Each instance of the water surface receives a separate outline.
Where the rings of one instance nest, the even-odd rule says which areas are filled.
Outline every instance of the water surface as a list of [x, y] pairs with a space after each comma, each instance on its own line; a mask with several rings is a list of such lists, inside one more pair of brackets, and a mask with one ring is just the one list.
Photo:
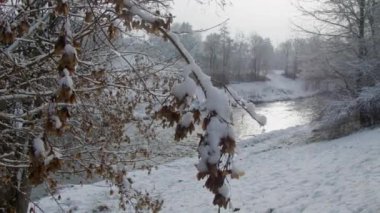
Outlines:
[[247, 112], [242, 109], [238, 108], [233, 108], [234, 118], [235, 130], [239, 138], [243, 139], [255, 135], [276, 130], [286, 129], [287, 128], [310, 123], [317, 115], [322, 102], [322, 98], [318, 97], [312, 97], [308, 98], [294, 100], [284, 101], [280, 101], [268, 103], [264, 103], [256, 105], [256, 112], [266, 116], [267, 118], [267, 123], [264, 127], [260, 127], [260, 125], [253, 119], [249, 116]]

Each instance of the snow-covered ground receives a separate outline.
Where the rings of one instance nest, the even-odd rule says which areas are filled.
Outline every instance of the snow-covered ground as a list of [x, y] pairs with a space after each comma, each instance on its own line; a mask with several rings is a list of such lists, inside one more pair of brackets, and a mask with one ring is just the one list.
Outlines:
[[258, 82], [238, 83], [229, 85], [229, 87], [233, 88], [236, 92], [247, 100], [250, 100], [254, 102], [264, 102], [286, 100], [307, 97], [314, 95], [319, 92], [315, 90], [307, 90], [306, 84], [304, 80], [298, 78], [294, 80], [287, 78], [282, 75], [284, 71], [280, 70], [276, 70], [268, 73], [267, 78], [268, 76], [269, 80], [262, 82]]
[[[332, 212], [336, 213], [359, 212], [373, 213], [380, 212], [380, 128], [364, 131], [339, 139], [316, 143], [305, 143], [310, 132], [308, 125], [269, 133], [239, 143], [239, 154], [238, 159], [245, 169], [246, 175], [239, 180], [234, 180], [230, 182], [232, 189], [231, 194], [233, 208], [239, 208], [241, 212], [311, 212]], [[195, 180], [196, 169], [193, 165], [198, 161], [194, 158], [183, 158], [160, 166], [149, 175], [144, 171], [133, 171], [128, 174], [135, 180], [134, 187], [148, 190], [150, 194], [164, 199], [163, 212], [217, 212], [216, 208], [212, 206], [212, 195], [202, 186], [203, 182]], [[90, 185], [68, 187], [60, 191], [61, 200], [57, 201], [61, 203], [65, 211], [72, 209], [76, 212], [91, 212], [99, 206], [106, 205], [110, 212], [120, 212], [116, 195], [109, 195], [109, 188], [105, 182], [101, 182]], [[61, 212], [55, 201], [49, 196], [38, 201], [38, 205], [46, 212]]]
[[[231, 211], [264, 213], [271, 212], [279, 213], [286, 212], [292, 213], [303, 212], [332, 212], [336, 213], [357, 212], [375, 213], [380, 211], [380, 128], [369, 130], [365, 130], [349, 136], [335, 140], [312, 143], [310, 138], [313, 124], [306, 124], [254, 136], [238, 143], [238, 156], [237, 160], [244, 169], [246, 174], [239, 180], [231, 180], [231, 194], [232, 204], [230, 208], [221, 212], [233, 212]], [[212, 205], [213, 195], [203, 187], [204, 181], [197, 181], [195, 164], [199, 160], [195, 157], [184, 157], [171, 162], [162, 164], [148, 175], [146, 171], [132, 171], [127, 174], [134, 180], [134, 188], [145, 190], [151, 195], [165, 201], [162, 212], [217, 212], [217, 208]], [[72, 185], [63, 187], [55, 197], [46, 197], [35, 203], [46, 212], [65, 212], [71, 210], [75, 212], [95, 212], [101, 208], [105, 209], [109, 212], [120, 212], [117, 192], [110, 196], [110, 186], [105, 181], [87, 185]], [[267, 75], [272, 81], [237, 84], [231, 85], [238, 93], [247, 99], [258, 101], [270, 101], [291, 99], [315, 95], [318, 91], [306, 91], [302, 80], [293, 80], [283, 77], [280, 70]]]

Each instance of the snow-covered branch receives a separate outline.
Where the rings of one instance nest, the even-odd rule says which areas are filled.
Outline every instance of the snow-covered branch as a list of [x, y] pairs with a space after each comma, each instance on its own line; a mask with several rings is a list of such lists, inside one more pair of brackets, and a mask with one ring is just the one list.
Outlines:
[[[33, 33], [34, 33], [35, 30], [50, 16], [50, 13], [46, 13], [44, 16], [39, 19], [37, 19], [33, 25], [29, 28], [28, 33], [23, 36], [24, 37], [26, 38]], [[19, 45], [20, 41], [18, 38], [12, 45], [10, 45], [6, 50], [6, 51], [8, 54], [10, 53]]]
[[[168, 39], [179, 52], [187, 64], [182, 75], [185, 80], [181, 83], [176, 85], [171, 89], [177, 100], [186, 100], [186, 97], [193, 97], [196, 89], [195, 83], [191, 80], [190, 75], [194, 78], [203, 91], [206, 100], [204, 105], [207, 109], [207, 116], [203, 122], [203, 128], [205, 132], [199, 144], [198, 151], [200, 158], [199, 162], [196, 166], [198, 170], [198, 179], [202, 179], [207, 177], [206, 187], [213, 192], [215, 196], [213, 204], [226, 208], [230, 200], [229, 188], [225, 180], [228, 174], [235, 174], [230, 177], [235, 178], [239, 177], [231, 166], [233, 163], [234, 150], [236, 145], [235, 136], [230, 124], [232, 124], [232, 111], [229, 104], [229, 100], [225, 92], [213, 86], [211, 78], [203, 72], [201, 68], [197, 65], [194, 59], [181, 42], [175, 33], [170, 32], [169, 28], [161, 18], [154, 15], [139, 7], [134, 1], [128, 0], [124, 0], [124, 4], [130, 13], [137, 16], [146, 22], [150, 23], [152, 27], [162, 33], [164, 38]], [[181, 138], [186, 135], [187, 130], [191, 132], [194, 127], [192, 125], [197, 115], [192, 115], [186, 112], [181, 119], [177, 118], [178, 125], [176, 132], [176, 138]], [[265, 117], [255, 113], [254, 108], [252, 104], [244, 103], [243, 108], [248, 111], [250, 115], [262, 125], [265, 124]], [[172, 107], [164, 106], [160, 112], [162, 116], [176, 117], [177, 113], [172, 111]], [[233, 98], [238, 102], [243, 103], [244, 99], [238, 99], [234, 94]], [[225, 161], [222, 160], [223, 156], [227, 156]]]
[[44, 92], [24, 92], [16, 94], [12, 94], [0, 96], [0, 101], [3, 101], [13, 99], [21, 99], [30, 98], [38, 96], [48, 96], [53, 94], [55, 92], [51, 91], [46, 91]]

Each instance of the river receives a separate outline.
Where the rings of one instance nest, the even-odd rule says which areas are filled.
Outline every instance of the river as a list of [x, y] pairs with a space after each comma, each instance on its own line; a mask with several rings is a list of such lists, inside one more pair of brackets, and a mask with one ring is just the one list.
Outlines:
[[234, 121], [235, 129], [236, 133], [240, 139], [245, 139], [254, 135], [265, 133], [277, 130], [285, 129], [291, 127], [307, 124], [314, 120], [318, 115], [323, 102], [323, 98], [318, 96], [292, 100], [271, 102], [258, 104], [256, 106], [256, 112], [260, 114], [265, 115], [267, 119], [267, 123], [264, 127], [260, 127], [258, 123], [249, 116], [247, 112], [239, 108], [234, 108]]

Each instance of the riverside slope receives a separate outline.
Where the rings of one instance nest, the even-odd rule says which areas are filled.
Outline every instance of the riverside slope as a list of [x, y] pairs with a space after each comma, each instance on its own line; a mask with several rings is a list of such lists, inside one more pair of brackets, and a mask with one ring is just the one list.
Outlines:
[[[234, 180], [230, 182], [232, 189], [231, 193], [232, 209], [239, 208], [241, 212], [253, 212], [262, 213], [271, 211], [282, 213], [307, 212], [313, 213], [328, 212], [340, 213], [359, 212], [380, 212], [380, 140], [380, 128], [364, 131], [339, 139], [317, 143], [307, 144], [302, 142], [285, 145], [282, 139], [286, 138], [290, 140], [299, 127], [272, 132], [270, 136], [264, 140], [257, 143], [252, 139], [244, 141], [239, 144], [239, 160], [246, 173], [240, 180]], [[159, 197], [165, 200], [162, 212], [217, 212], [216, 208], [211, 205], [213, 199], [211, 195], [195, 177], [196, 170], [194, 166], [198, 159], [194, 158], [183, 158], [160, 166], [149, 175], [144, 171], [129, 172], [129, 176], [135, 180], [134, 187], [149, 190], [151, 195]], [[111, 212], [119, 212], [117, 195], [109, 195], [109, 188], [105, 182], [88, 185], [67, 187], [60, 191], [62, 208], [67, 211], [71, 208], [75, 212], [92, 212], [97, 206], [106, 205]], [[46, 212], [61, 212], [55, 201], [47, 196], [36, 203]]]

